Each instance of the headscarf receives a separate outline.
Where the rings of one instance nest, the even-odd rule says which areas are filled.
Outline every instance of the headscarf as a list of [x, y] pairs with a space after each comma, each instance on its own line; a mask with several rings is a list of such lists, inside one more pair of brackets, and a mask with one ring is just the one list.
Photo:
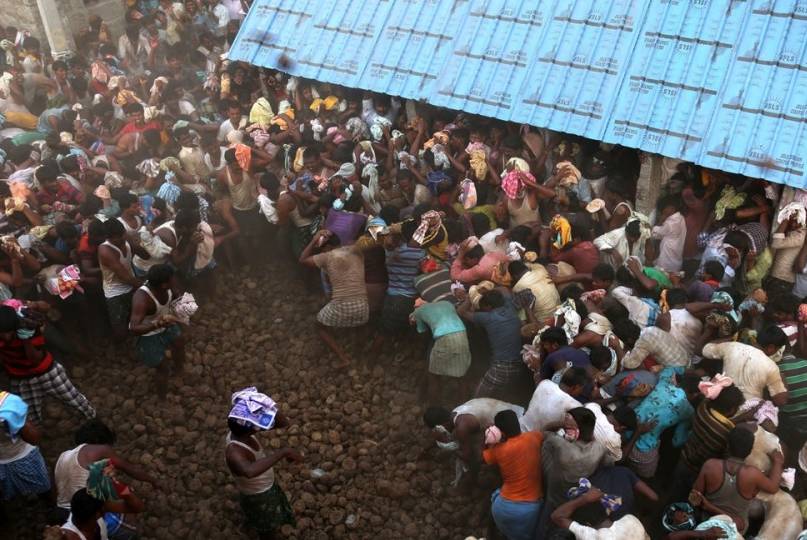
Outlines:
[[557, 307], [554, 314], [556, 324], [560, 316], [564, 316], [564, 323], [563, 328], [570, 342], [578, 335], [582, 319], [576, 310], [577, 306], [573, 299], [567, 298], [564, 302]]
[[535, 177], [529, 172], [525, 172], [517, 169], [513, 169], [505, 174], [506, 175], [502, 178], [501, 187], [507, 197], [512, 200], [517, 198], [523, 191], [526, 185], [533, 187], [537, 185]]
[[442, 217], [438, 211], [431, 210], [424, 213], [421, 217], [420, 223], [413, 235], [412, 238], [415, 242], [422, 246], [436, 237], [442, 225]]
[[[696, 525], [695, 514], [693, 507], [688, 502], [680, 502], [669, 505], [664, 511], [662, 522], [663, 526], [668, 532], [685, 531], [693, 530]], [[686, 515], [686, 519], [681, 523], [675, 523], [675, 513], [682, 512]]]
[[[600, 501], [608, 516], [620, 509], [622, 505], [622, 497], [603, 493]], [[573, 499], [577, 498], [591, 490], [592, 485], [589, 479], [585, 478], [580, 478], [577, 486], [570, 488], [567, 492], [567, 496], [569, 499]]]
[[231, 400], [233, 405], [227, 417], [233, 420], [241, 426], [252, 427], [263, 430], [269, 430], [274, 426], [278, 410], [278, 406], [268, 395], [258, 392], [256, 387], [248, 387], [232, 394]]
[[728, 185], [723, 188], [721, 195], [715, 206], [715, 220], [722, 220], [725, 215], [726, 210], [733, 210], [738, 208], [746, 201], [746, 193], [743, 192], [737, 193], [733, 186]]
[[571, 225], [567, 219], [560, 215], [555, 215], [550, 224], [550, 229], [556, 232], [555, 238], [553, 244], [557, 249], [561, 249], [569, 243], [571, 242], [572, 238], [571, 229]]
[[18, 396], [5, 391], [0, 391], [0, 420], [4, 421], [8, 433], [14, 442], [17, 435], [26, 423], [28, 405]]

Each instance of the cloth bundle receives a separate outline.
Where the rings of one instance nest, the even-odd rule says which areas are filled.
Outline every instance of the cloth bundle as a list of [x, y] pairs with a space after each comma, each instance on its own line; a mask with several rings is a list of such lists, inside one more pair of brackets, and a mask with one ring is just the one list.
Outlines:
[[179, 297], [173, 300], [170, 304], [170, 310], [179, 322], [186, 325], [190, 323], [190, 318], [198, 311], [198, 306], [193, 295], [191, 293], [185, 292]]
[[736, 192], [733, 186], [727, 185], [722, 189], [720, 197], [715, 206], [714, 212], [716, 220], [721, 220], [724, 218], [726, 210], [734, 210], [740, 207], [746, 200], [746, 193], [742, 192]]
[[801, 227], [807, 226], [807, 208], [803, 203], [797, 202], [791, 202], [783, 207], [778, 213], [776, 221], [778, 225], [794, 216]]
[[724, 388], [730, 387], [733, 383], [733, 380], [729, 377], [721, 373], [719, 373], [709, 381], [703, 381], [698, 384], [698, 389], [707, 399], [712, 400], [716, 399]]
[[[604, 493], [600, 499], [600, 501], [608, 516], [622, 507], [622, 499], [620, 496], [607, 494]], [[574, 499], [590, 491], [592, 487], [590, 480], [586, 478], [580, 478], [579, 481], [578, 486], [570, 488], [567, 493], [567, 497], [570, 499]]]
[[471, 179], [465, 178], [461, 184], [461, 189], [459, 197], [464, 209], [467, 210], [473, 208], [477, 205], [477, 193], [475, 185]]
[[114, 480], [114, 474], [115, 468], [111, 459], [103, 459], [88, 465], [89, 472], [86, 489], [88, 494], [94, 498], [103, 501], [114, 501], [120, 499], [119, 490], [126, 487]]
[[426, 212], [421, 216], [421, 220], [416, 230], [413, 234], [412, 239], [417, 243], [422, 246], [436, 237], [442, 225], [442, 217], [439, 212], [432, 210]]
[[232, 407], [227, 417], [234, 420], [239, 424], [246, 427], [249, 426], [263, 430], [269, 430], [274, 426], [278, 410], [278, 406], [268, 395], [258, 392], [256, 387], [248, 387], [232, 394]]
[[560, 214], [554, 216], [550, 224], [550, 229], [555, 232], [555, 237], [553, 244], [557, 249], [561, 249], [569, 243], [571, 242], [572, 238], [571, 229], [571, 225], [567, 219]]
[[0, 391], [0, 423], [4, 424], [7, 432], [14, 443], [17, 435], [26, 423], [28, 405], [18, 396], [5, 391]]
[[278, 221], [278, 217], [276, 208], [274, 202], [270, 200], [267, 196], [263, 194], [258, 194], [258, 202], [260, 210], [269, 223], [277, 225]]
[[47, 291], [54, 296], [58, 296], [63, 300], [72, 295], [74, 291], [84, 292], [80, 284], [80, 272], [77, 265], [71, 265], [63, 267], [54, 277], [46, 279], [44, 285]]
[[514, 169], [507, 172], [502, 179], [501, 187], [507, 197], [512, 200], [517, 198], [522, 193], [526, 186], [535, 187], [537, 184], [535, 177], [530, 172], [517, 169]]

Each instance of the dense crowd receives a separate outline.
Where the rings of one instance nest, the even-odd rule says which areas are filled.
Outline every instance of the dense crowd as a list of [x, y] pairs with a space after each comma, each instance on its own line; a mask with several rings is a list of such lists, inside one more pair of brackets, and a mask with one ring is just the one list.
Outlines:
[[[423, 333], [425, 357], [407, 359], [413, 370], [423, 370], [421, 397], [436, 453], [451, 453], [459, 491], [485, 485], [492, 473], [501, 483], [491, 495], [491, 538], [744, 538], [794, 539], [801, 536], [807, 469], [807, 363], [804, 357], [807, 285], [807, 192], [568, 135], [398, 100], [228, 61], [227, 53], [249, 2], [209, 0], [126, 0], [126, 31], [116, 39], [97, 16], [77, 39], [79, 49], [67, 60], [53, 60], [23, 29], [1, 28], [0, 189], [5, 211], [0, 218], [0, 356], [10, 391], [0, 393], [0, 494], [3, 500], [40, 495], [53, 505], [51, 539], [129, 539], [138, 535], [129, 517], [146, 507], [127, 481], [158, 483], [114, 450], [115, 435], [72, 381], [60, 360], [90, 358], [105, 340], [154, 370], [153, 391], [163, 397], [182, 372], [187, 328], [198, 305], [217, 293], [217, 267], [260, 266], [273, 257], [290, 257], [300, 264], [299, 278], [327, 298], [316, 318], [317, 334], [343, 369], [355, 363], [342, 344], [349, 329], [367, 326], [368, 355], [382, 359], [400, 341]], [[303, 459], [296, 450], [265, 451], [255, 434], [292, 423], [257, 382], [233, 395], [225, 454], [248, 525], [266, 539], [295, 519], [288, 499], [274, 477], [275, 464]], [[55, 464], [47, 464], [37, 446], [45, 396], [56, 397], [88, 419]], [[283, 68], [293, 71], [295, 58], [282, 58]]]

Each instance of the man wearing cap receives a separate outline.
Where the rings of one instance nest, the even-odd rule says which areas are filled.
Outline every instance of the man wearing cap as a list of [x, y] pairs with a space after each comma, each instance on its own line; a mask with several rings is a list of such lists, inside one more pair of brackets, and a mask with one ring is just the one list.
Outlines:
[[288, 421], [281, 413], [277, 404], [268, 396], [258, 392], [255, 386], [233, 393], [231, 410], [228, 416], [229, 432], [226, 439], [225, 458], [239, 493], [240, 504], [245, 515], [247, 525], [256, 530], [260, 539], [273, 538], [276, 530], [287, 524], [294, 525], [295, 521], [292, 509], [285, 494], [276, 481], [273, 466], [283, 459], [292, 462], [300, 462], [303, 458], [296, 450], [283, 448], [267, 455], [255, 435], [260, 432], [288, 426]]

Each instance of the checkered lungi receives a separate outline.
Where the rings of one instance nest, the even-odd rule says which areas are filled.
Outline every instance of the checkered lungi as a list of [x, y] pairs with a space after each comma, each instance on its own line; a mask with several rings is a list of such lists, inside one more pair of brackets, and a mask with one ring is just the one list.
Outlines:
[[439, 375], [458, 378], [464, 376], [471, 364], [471, 355], [467, 336], [466, 332], [462, 331], [445, 335], [438, 338], [432, 343], [429, 353], [429, 372], [435, 375]]
[[506, 399], [514, 390], [518, 388], [525, 376], [529, 379], [529, 372], [525, 365], [520, 360], [509, 362], [492, 362], [482, 379], [477, 389], [475, 396], [477, 398], [488, 397], [496, 399]]
[[68, 377], [62, 365], [55, 360], [50, 370], [43, 374], [28, 378], [11, 378], [10, 382], [13, 392], [21, 397], [31, 408], [35, 420], [42, 422], [42, 400], [45, 395], [50, 395], [77, 409], [87, 418], [94, 418], [96, 413], [86, 397], [78, 391]]
[[319, 312], [317, 316], [318, 323], [328, 327], [346, 328], [362, 326], [368, 322], [369, 316], [369, 305], [366, 298], [356, 298], [358, 299], [337, 300], [333, 300], [323, 307]]
[[10, 500], [18, 496], [26, 496], [37, 495], [49, 492], [51, 488], [50, 478], [47, 466], [38, 448], [33, 448], [26, 456], [7, 463], [0, 463], [0, 500]]
[[629, 456], [627, 462], [628, 466], [639, 476], [643, 478], [654, 478], [659, 461], [659, 446], [647, 452], [643, 452], [638, 450], [634, 447]]

